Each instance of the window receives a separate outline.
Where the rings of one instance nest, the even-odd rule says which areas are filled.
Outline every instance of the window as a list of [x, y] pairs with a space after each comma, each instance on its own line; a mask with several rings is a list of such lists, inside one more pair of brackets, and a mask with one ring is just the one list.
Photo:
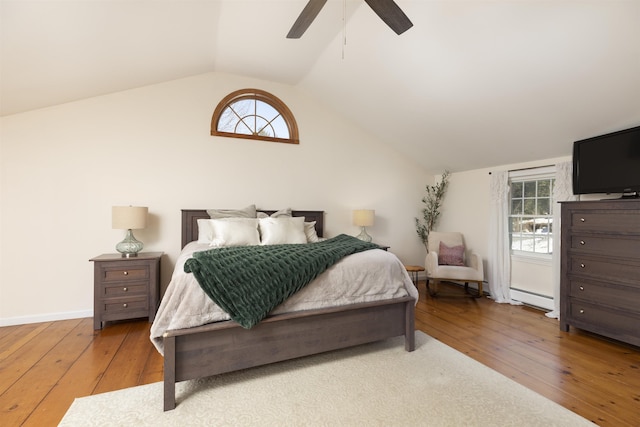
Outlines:
[[219, 103], [214, 112], [211, 124], [211, 135], [289, 143], [298, 144], [299, 140], [296, 122], [289, 108], [279, 99], [270, 93], [256, 89], [242, 89], [229, 94]]
[[554, 181], [553, 174], [543, 173], [532, 175], [530, 169], [527, 175], [519, 174], [510, 175], [510, 239], [512, 252], [522, 254], [541, 254], [548, 255], [552, 254], [553, 203], [553, 189]]

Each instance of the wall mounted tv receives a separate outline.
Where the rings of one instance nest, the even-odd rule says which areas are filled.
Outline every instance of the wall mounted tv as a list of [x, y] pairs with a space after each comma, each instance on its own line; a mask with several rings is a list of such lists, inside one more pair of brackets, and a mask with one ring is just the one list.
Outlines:
[[608, 193], [623, 193], [623, 197], [637, 197], [640, 193], [640, 126], [633, 128], [590, 138], [574, 142], [573, 151], [573, 194]]

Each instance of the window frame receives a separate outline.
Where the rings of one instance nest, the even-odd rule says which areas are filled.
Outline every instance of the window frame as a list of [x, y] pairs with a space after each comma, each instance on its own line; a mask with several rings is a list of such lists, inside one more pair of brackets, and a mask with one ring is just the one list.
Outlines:
[[[545, 167], [537, 167], [509, 172], [509, 189], [510, 187], [508, 218], [509, 220], [509, 243], [511, 256], [515, 259], [538, 261], [545, 264], [551, 261], [553, 257], [553, 232], [552, 227], [546, 234], [548, 242], [549, 253], [544, 253], [517, 249], [513, 249], [512, 236], [513, 238], [512, 220], [516, 217], [527, 217], [530, 215], [524, 215], [524, 210], [522, 215], [512, 214], [513, 192], [513, 182], [525, 182], [549, 180], [553, 181], [550, 191], [549, 198], [549, 206], [550, 210], [548, 215], [532, 215], [535, 217], [544, 217], [551, 221], [553, 228], [553, 209], [558, 207], [553, 205], [553, 189], [555, 185], [556, 173], [555, 166], [547, 166]], [[536, 194], [536, 200], [540, 197]]]
[[[211, 122], [211, 135], [236, 138], [293, 144], [299, 144], [299, 137], [297, 124], [292, 113], [285, 103], [274, 95], [263, 90], [253, 88], [236, 90], [226, 96], [219, 102], [214, 111]], [[224, 111], [234, 103], [243, 100], [251, 100], [263, 102], [271, 107], [278, 112], [286, 124], [289, 132], [289, 138], [274, 137], [256, 134], [247, 134], [218, 131], [218, 124]]]

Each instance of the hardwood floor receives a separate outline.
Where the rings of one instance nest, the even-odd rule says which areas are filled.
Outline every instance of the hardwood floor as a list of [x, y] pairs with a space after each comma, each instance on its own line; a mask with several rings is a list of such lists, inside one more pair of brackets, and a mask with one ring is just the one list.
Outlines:
[[[420, 299], [416, 308], [416, 324], [417, 328], [512, 379], [602, 426], [640, 426], [640, 348], [629, 346], [573, 329], [568, 333], [560, 333], [557, 320], [546, 318], [542, 312], [528, 307], [497, 304], [486, 298], [476, 299], [463, 297], [461, 288], [442, 285], [437, 299], [425, 295], [424, 282], [420, 282]], [[94, 332], [92, 319], [88, 318], [0, 328], [0, 425], [5, 426], [56, 426], [75, 398], [155, 382], [162, 380], [162, 358], [149, 342], [149, 325], [145, 320], [111, 324], [101, 331]], [[485, 399], [489, 405], [491, 396], [469, 396], [469, 399]]]

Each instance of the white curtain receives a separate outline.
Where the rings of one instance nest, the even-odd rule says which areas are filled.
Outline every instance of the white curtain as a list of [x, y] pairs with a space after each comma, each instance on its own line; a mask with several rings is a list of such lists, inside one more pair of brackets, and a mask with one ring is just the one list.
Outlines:
[[510, 299], [510, 287], [511, 267], [509, 233], [509, 194], [508, 171], [496, 171], [491, 174], [490, 181], [490, 193], [491, 201], [490, 208], [488, 277], [491, 297], [498, 303], [520, 304]]
[[555, 180], [553, 192], [553, 201], [554, 205], [553, 214], [553, 229], [552, 233], [553, 239], [552, 276], [552, 280], [554, 295], [554, 310], [545, 314], [549, 318], [559, 318], [560, 297], [561, 259], [561, 208], [558, 202], [575, 200], [578, 198], [573, 195], [572, 186], [572, 161], [556, 164]]

